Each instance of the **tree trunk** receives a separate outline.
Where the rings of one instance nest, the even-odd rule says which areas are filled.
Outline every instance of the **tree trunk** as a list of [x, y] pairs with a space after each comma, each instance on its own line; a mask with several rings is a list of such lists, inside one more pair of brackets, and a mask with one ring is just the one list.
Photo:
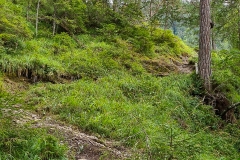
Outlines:
[[26, 14], [26, 18], [28, 22], [29, 20], [29, 13], [30, 3], [28, 0], [27, 7], [26, 11], [27, 9]]
[[37, 38], [38, 32], [38, 20], [39, 10], [40, 4], [40, 0], [38, 0], [36, 14], [36, 23], [35, 34]]
[[120, 11], [119, 10], [119, 0], [113, 0], [113, 10], [116, 12]]
[[238, 12], [238, 48], [240, 51], [240, 5], [237, 7], [239, 7]]
[[163, 5], [165, 8], [165, 18], [164, 22], [165, 20], [164, 24], [164, 28], [166, 31], [167, 27], [168, 23], [167, 25], [168, 17], [168, 1], [166, 0], [163, 1]]
[[53, 17], [53, 37], [55, 35], [56, 27], [56, 8], [54, 3], [53, 5], [54, 10]]
[[150, 0], [149, 15], [149, 20], [151, 20], [152, 16], [152, 8], [153, 0]]
[[210, 0], [200, 0], [200, 24], [199, 51], [199, 57], [198, 68], [200, 77], [204, 82], [204, 88], [208, 91], [210, 92], [211, 90], [211, 55], [210, 51], [211, 49], [210, 34], [211, 36], [210, 27]]

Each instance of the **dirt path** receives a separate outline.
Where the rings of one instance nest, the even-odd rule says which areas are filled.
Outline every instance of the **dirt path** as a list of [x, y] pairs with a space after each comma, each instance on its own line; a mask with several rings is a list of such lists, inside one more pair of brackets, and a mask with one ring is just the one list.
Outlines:
[[[131, 156], [127, 149], [120, 147], [119, 143], [112, 141], [102, 140], [94, 136], [88, 135], [82, 132], [75, 127], [56, 120], [50, 116], [41, 117], [38, 115], [22, 109], [2, 109], [1, 111], [5, 114], [14, 116], [14, 122], [19, 125], [30, 124], [31, 127], [44, 128], [48, 129], [49, 133], [53, 134], [53, 135], [57, 133], [59, 135], [64, 139], [63, 143], [67, 144], [69, 148], [68, 157], [69, 159], [84, 160], [97, 160], [101, 158], [104, 159], [125, 159]], [[19, 105], [15, 105], [12, 107], [19, 107]]]
[[182, 61], [181, 63], [176, 63], [177, 68], [180, 73], [187, 73], [185, 74], [192, 73], [194, 71], [195, 67], [194, 65], [190, 64], [189, 63], [189, 57], [185, 56], [183, 56], [181, 57]]
[[195, 66], [189, 62], [189, 57], [185, 56], [182, 56], [175, 59], [173, 58], [160, 57], [156, 59], [144, 60], [142, 61], [143, 65], [144, 68], [150, 73], [151, 73], [156, 76], [159, 77], [167, 76], [173, 73], [182, 74], [188, 74], [193, 72], [195, 68]]

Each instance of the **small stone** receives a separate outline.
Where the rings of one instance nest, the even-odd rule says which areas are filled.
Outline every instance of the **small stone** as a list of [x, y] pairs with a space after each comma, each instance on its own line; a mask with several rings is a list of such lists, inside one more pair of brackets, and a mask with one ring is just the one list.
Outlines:
[[23, 105], [20, 104], [16, 104], [11, 107], [19, 108]]

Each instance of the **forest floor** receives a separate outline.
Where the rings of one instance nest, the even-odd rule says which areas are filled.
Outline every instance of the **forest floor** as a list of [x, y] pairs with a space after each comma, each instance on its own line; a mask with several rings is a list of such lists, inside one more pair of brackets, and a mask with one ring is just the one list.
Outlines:
[[[62, 143], [66, 144], [69, 150], [67, 155], [69, 159], [84, 160], [112, 159], [126, 159], [131, 157], [132, 153], [130, 150], [122, 146], [120, 142], [109, 140], [104, 139], [96, 137], [82, 131], [78, 128], [72, 125], [67, 124], [61, 121], [55, 116], [47, 113], [46, 115], [39, 114], [37, 111], [28, 110], [24, 108], [24, 104], [19, 103], [2, 109], [1, 110], [4, 116], [10, 116], [14, 117], [13, 122], [17, 125], [23, 126], [27, 126], [31, 128], [42, 128], [47, 129], [48, 132], [58, 137], [62, 137]], [[5, 84], [4, 88], [6, 88], [8, 92], [17, 96], [20, 93], [27, 89], [30, 84], [27, 79], [4, 77]], [[177, 69], [179, 73], [189, 73], [193, 72], [194, 66], [189, 64], [188, 57], [182, 57], [182, 63], [177, 63], [173, 61], [171, 64]]]

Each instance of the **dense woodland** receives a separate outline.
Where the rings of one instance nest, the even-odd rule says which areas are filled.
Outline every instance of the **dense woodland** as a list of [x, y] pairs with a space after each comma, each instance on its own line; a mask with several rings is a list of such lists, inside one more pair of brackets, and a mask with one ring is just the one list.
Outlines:
[[[0, 156], [0, 160], [21, 160], [108, 159], [190, 160], [240, 160], [240, 154], [240, 0], [100, 0], [0, 0]], [[204, 46], [209, 46], [209, 55], [208, 62], [210, 71], [207, 79], [210, 87], [206, 87], [205, 79], [200, 75], [203, 70], [199, 64], [207, 59], [198, 57], [205, 54]], [[204, 40], [203, 33], [206, 28], [208, 32], [209, 42]], [[203, 6], [209, 3], [207, 11]]]

